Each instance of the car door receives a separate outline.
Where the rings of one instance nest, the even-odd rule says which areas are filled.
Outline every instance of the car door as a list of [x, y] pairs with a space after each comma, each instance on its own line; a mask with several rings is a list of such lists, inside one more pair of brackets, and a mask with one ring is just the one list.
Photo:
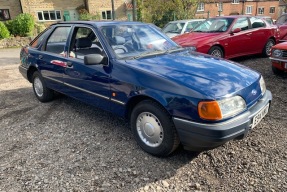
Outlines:
[[[251, 32], [249, 29], [249, 23], [247, 17], [242, 17], [237, 19], [231, 29], [230, 34], [230, 39], [228, 43], [228, 49], [226, 49], [226, 55], [233, 57], [247, 54], [250, 50], [249, 51], [249, 47], [252, 43], [251, 36], [250, 38]], [[238, 32], [233, 33], [234, 30], [236, 29], [238, 28], [241, 30]]]
[[64, 83], [66, 87], [66, 94], [73, 97], [85, 102], [96, 106], [106, 110], [110, 110], [110, 100], [111, 96], [110, 85], [110, 66], [106, 66], [101, 64], [89, 65], [84, 65], [84, 56], [91, 54], [105, 54], [102, 46], [94, 30], [90, 27], [84, 25], [74, 27], [73, 31], [73, 35], [71, 36], [69, 48], [70, 52], [66, 60], [67, 66], [64, 72]]
[[252, 44], [250, 47], [251, 54], [252, 53], [261, 53], [269, 37], [269, 32], [267, 32], [271, 29], [266, 28], [266, 24], [262, 19], [253, 17], [250, 17], [251, 29], [251, 37], [253, 42], [257, 42]]
[[67, 41], [69, 34], [71, 30], [71, 26], [69, 25], [55, 26], [49, 37], [46, 40], [37, 56], [37, 61], [38, 67], [48, 86], [49, 87], [55, 90], [62, 92], [63, 86], [63, 75], [65, 71], [66, 65], [65, 60], [65, 56]]

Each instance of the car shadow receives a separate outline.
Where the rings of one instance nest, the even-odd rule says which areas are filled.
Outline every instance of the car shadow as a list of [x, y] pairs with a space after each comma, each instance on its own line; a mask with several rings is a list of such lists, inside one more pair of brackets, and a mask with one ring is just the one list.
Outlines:
[[[135, 190], [148, 184], [173, 177], [181, 167], [191, 163], [201, 153], [186, 151], [180, 146], [174, 153], [164, 158], [160, 158], [150, 155], [142, 150], [135, 141], [129, 128], [129, 123], [122, 119], [110, 113], [83, 103], [58, 93], [54, 101], [46, 103], [42, 103], [37, 100], [31, 88], [23, 88], [14, 90], [1, 91], [0, 96], [4, 100], [1, 100], [1, 136], [2, 146], [8, 149], [1, 157], [2, 162], [12, 162], [6, 166], [21, 167], [26, 167], [25, 178], [34, 181], [29, 177], [36, 174], [41, 180], [49, 180], [51, 175], [60, 181], [73, 182], [72, 178], [85, 183], [79, 184], [83, 187], [89, 186], [84, 190], [102, 190], [113, 191], [121, 189], [128, 191]], [[23, 180], [14, 178], [13, 182], [25, 188]], [[3, 174], [9, 176], [11, 170], [4, 167]], [[50, 189], [56, 188], [51, 182]], [[10, 141], [8, 135], [15, 138]], [[18, 157], [22, 160], [13, 159], [13, 157]], [[37, 169], [37, 174], [32, 170]]]

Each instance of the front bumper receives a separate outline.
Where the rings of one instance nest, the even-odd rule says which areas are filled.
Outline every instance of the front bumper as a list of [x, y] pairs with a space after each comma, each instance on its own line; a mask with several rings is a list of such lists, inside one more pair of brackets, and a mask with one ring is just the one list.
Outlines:
[[270, 57], [270, 58], [272, 65], [280, 70], [285, 71], [287, 72], [287, 60], [286, 58], [284, 59]]
[[270, 91], [266, 90], [266, 92], [262, 98], [254, 105], [247, 111], [240, 115], [227, 121], [219, 123], [209, 124], [198, 123], [174, 117], [173, 120], [179, 136], [180, 140], [184, 147], [186, 149], [194, 151], [200, 151], [214, 148], [219, 146], [225, 143], [230, 140], [238, 138], [244, 138], [250, 130], [254, 116], [266, 106], [272, 99], [272, 95]]

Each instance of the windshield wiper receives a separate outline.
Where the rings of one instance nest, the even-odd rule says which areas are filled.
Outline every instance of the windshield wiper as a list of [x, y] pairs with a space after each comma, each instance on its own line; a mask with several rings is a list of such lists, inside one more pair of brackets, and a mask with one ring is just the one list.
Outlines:
[[166, 52], [162, 50], [155, 50], [153, 51], [145, 52], [133, 57], [133, 59], [137, 59], [140, 58], [154, 55], [161, 54], [162, 54]]
[[179, 46], [175, 46], [177, 47], [173, 47], [165, 51], [165, 53], [170, 53], [183, 50], [185, 48], [183, 48]]

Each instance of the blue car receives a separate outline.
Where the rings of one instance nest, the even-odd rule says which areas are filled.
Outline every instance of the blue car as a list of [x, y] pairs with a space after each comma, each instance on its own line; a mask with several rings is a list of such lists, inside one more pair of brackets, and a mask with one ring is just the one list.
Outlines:
[[272, 98], [271, 92], [267, 90], [262, 75], [255, 71], [234, 62], [195, 52], [187, 48], [182, 48], [151, 25], [138, 22], [111, 22], [78, 21], [74, 22], [61, 22], [50, 26], [27, 46], [22, 48], [20, 55], [21, 59], [20, 72], [32, 84], [36, 98], [42, 102], [52, 101], [55, 92], [59, 92], [125, 118], [129, 121], [133, 135], [139, 146], [145, 151], [156, 156], [165, 156], [171, 154], [181, 143], [187, 150], [200, 151], [217, 147], [231, 140], [244, 138], [263, 118], [268, 112]]

